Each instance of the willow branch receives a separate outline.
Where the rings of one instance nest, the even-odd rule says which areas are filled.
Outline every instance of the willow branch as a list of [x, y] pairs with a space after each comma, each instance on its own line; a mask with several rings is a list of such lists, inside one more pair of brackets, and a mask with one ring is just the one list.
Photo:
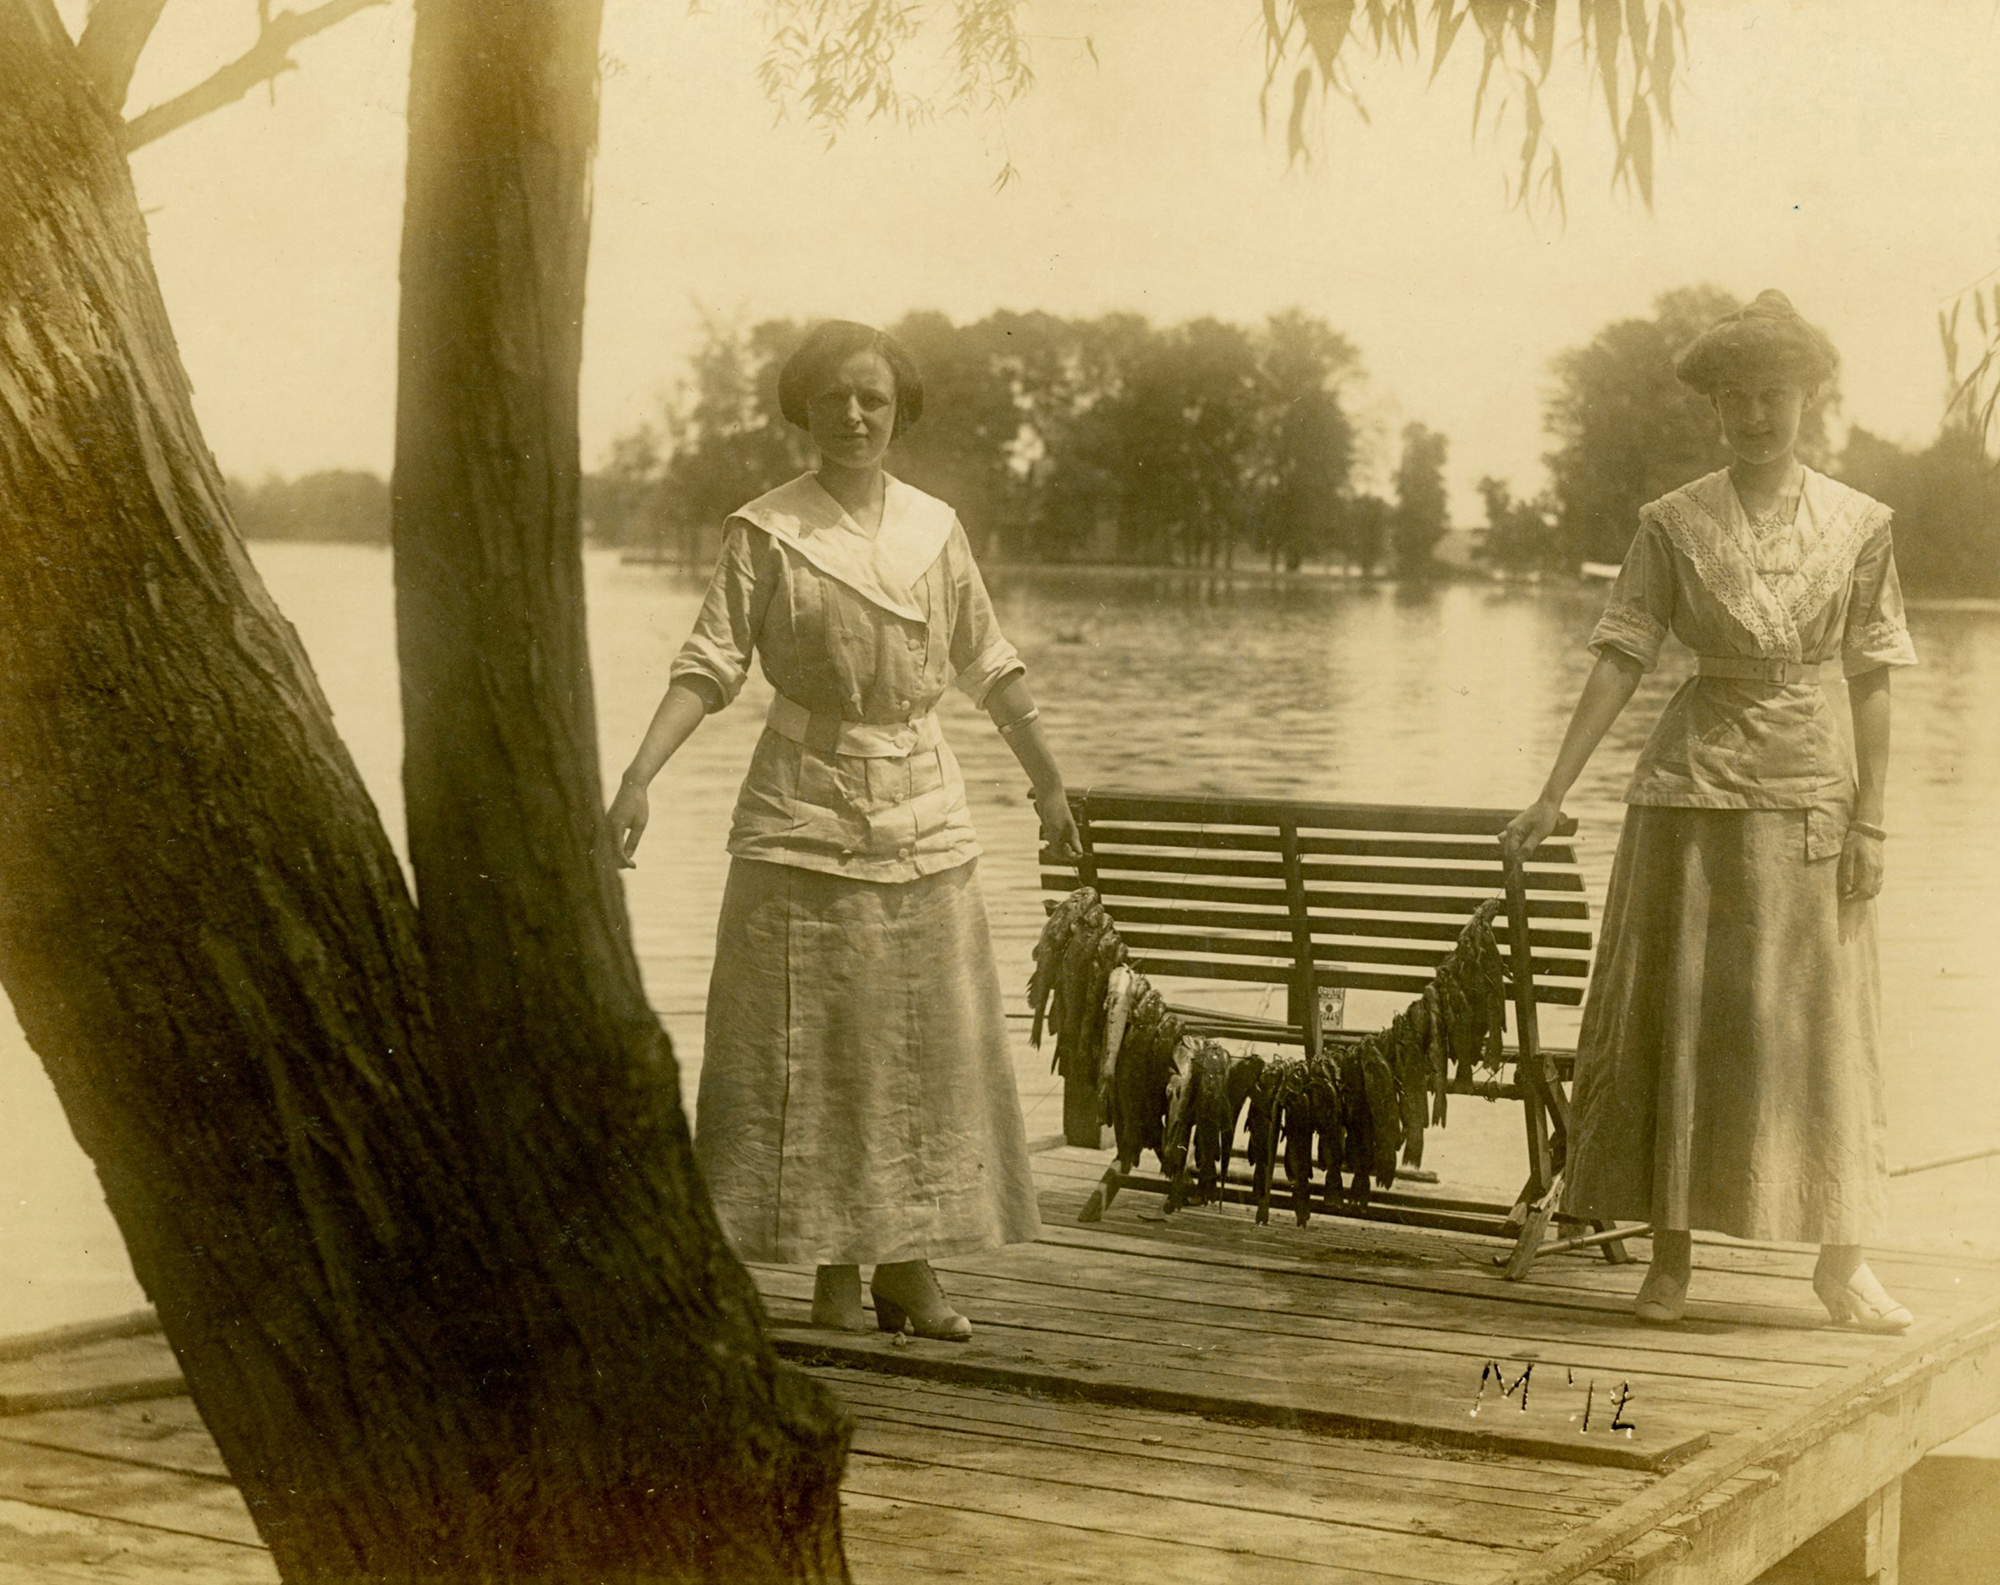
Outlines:
[[388, 3], [384, 0], [329, 0], [307, 11], [284, 11], [270, 18], [249, 50], [193, 88], [125, 122], [123, 144], [129, 152], [235, 101], [259, 84], [295, 67], [288, 53], [298, 43], [333, 26], [362, 9]]
[[109, 109], [115, 113], [122, 110], [136, 66], [167, 0], [95, 0], [76, 48], [79, 69]]

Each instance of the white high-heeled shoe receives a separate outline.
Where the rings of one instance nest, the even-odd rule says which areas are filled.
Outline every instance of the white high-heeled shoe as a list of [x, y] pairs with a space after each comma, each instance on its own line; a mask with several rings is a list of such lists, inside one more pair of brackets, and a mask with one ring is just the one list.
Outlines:
[[1886, 1293], [1867, 1265], [1863, 1262], [1843, 1281], [1821, 1266], [1816, 1266], [1813, 1276], [1813, 1287], [1835, 1325], [1876, 1334], [1893, 1335], [1908, 1330], [1914, 1319], [1911, 1311]]

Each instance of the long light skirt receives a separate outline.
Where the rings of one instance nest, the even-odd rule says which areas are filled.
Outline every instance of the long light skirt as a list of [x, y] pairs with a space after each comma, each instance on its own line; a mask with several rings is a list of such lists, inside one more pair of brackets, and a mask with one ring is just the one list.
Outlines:
[[1629, 810], [1613, 865], [1599, 949], [1579, 1040], [1565, 1209], [1575, 1214], [1782, 1241], [1864, 1242], [1879, 1231], [1887, 1200], [1883, 1088], [1878, 1052], [1878, 979], [1874, 903], [1842, 903], [1837, 897], [1837, 859], [1807, 860], [1804, 811], [1634, 807]]
[[861, 1263], [947, 1256], [1033, 1239], [1040, 1224], [988, 925], [973, 863], [898, 885], [856, 881], [794, 866], [733, 859], [718, 925], [697, 1110], [696, 1152], [723, 1224], [741, 1258], [772, 1263]]

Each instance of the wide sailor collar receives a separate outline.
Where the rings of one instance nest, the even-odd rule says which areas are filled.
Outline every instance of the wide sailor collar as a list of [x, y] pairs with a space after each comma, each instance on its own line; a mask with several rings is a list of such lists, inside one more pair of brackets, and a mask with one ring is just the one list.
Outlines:
[[1760, 656], [1799, 660], [1801, 653], [1801, 626], [1810, 622], [1850, 575], [1863, 547], [1888, 520], [1888, 508], [1861, 492], [1808, 468], [1804, 472], [1799, 511], [1805, 516], [1803, 553], [1794, 569], [1768, 576], [1758, 570], [1750, 527], [1726, 468], [1704, 476], [1641, 509], [1641, 519], [1655, 523], [1691, 564], [1703, 585], [1750, 635]]
[[943, 550], [957, 519], [950, 505], [886, 474], [882, 521], [877, 533], [870, 537], [809, 471], [747, 504], [733, 515], [763, 530], [825, 574], [892, 614], [916, 621], [926, 621], [926, 612], [917, 604], [916, 587]]

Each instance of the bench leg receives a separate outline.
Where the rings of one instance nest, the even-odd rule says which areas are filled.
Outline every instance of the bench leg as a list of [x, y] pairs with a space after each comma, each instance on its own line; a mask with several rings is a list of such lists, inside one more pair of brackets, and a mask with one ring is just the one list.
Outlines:
[[[1632, 1263], [1633, 1257], [1627, 1249], [1623, 1239], [1607, 1241], [1599, 1246], [1607, 1262], [1616, 1265]], [[1593, 1231], [1600, 1233], [1612, 1231], [1614, 1223], [1600, 1220], [1592, 1223]]]
[[1102, 1113], [1094, 1080], [1074, 1075], [1065, 1075], [1063, 1089], [1063, 1127], [1065, 1143], [1069, 1146], [1094, 1149], [1101, 1148], [1103, 1141]]
[[1507, 1280], [1518, 1281], [1528, 1274], [1555, 1215], [1561, 1199], [1562, 1179], [1558, 1172], [1550, 1183], [1545, 1193], [1532, 1202], [1524, 1201], [1522, 1226], [1513, 1251], [1507, 1261], [1503, 1272]]
[[1092, 1192], [1076, 1219], [1082, 1224], [1090, 1224], [1100, 1222], [1104, 1213], [1122, 1186], [1122, 1174], [1120, 1165], [1116, 1161], [1107, 1169], [1099, 1185]]
[[1863, 1572], [1867, 1585], [1898, 1585], [1902, 1477], [1898, 1476], [1865, 1500], [1864, 1551]]

